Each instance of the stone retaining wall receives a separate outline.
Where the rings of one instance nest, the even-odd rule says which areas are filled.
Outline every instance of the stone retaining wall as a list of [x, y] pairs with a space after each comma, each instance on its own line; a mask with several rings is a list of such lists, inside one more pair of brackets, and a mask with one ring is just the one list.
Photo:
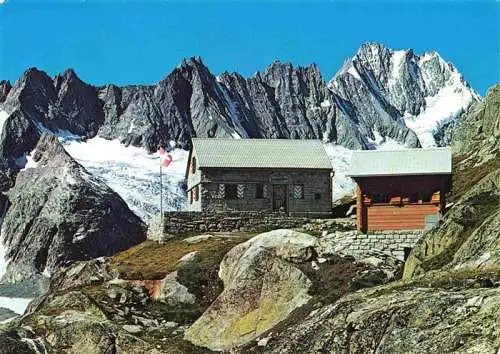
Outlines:
[[395, 231], [373, 231], [365, 234], [358, 231], [336, 232], [323, 237], [321, 242], [327, 243], [331, 242], [332, 252], [340, 252], [354, 256], [356, 258], [361, 258], [369, 253], [369, 251], [376, 249], [388, 254], [390, 254], [401, 260], [405, 260], [409, 252], [423, 235], [424, 230], [399, 230]]
[[278, 229], [294, 229], [299, 230], [313, 234], [319, 235], [325, 232], [329, 233], [341, 230], [348, 230], [354, 228], [354, 221], [347, 219], [315, 219], [303, 217], [288, 216], [281, 213], [257, 212], [228, 212], [224, 213], [194, 212], [171, 212], [165, 213], [163, 225], [163, 233], [161, 231], [161, 219], [155, 218], [150, 225], [148, 235], [148, 239], [160, 240], [162, 234], [164, 239], [168, 239], [174, 236], [181, 235], [186, 235], [215, 232], [263, 232]]

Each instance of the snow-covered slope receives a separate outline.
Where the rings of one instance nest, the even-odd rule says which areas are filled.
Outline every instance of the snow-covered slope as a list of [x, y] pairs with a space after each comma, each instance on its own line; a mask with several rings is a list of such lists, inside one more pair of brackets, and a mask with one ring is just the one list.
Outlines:
[[1, 135], [4, 125], [9, 115], [8, 114], [6, 111], [0, 109], [0, 135]]
[[[425, 101], [418, 114], [411, 114], [411, 112], [405, 111], [403, 117], [407, 126], [416, 133], [423, 147], [432, 147], [438, 145], [435, 136], [439, 128], [445, 123], [459, 118], [461, 114], [465, 112], [472, 103], [480, 100], [479, 95], [475, 91], [470, 88], [461, 75], [452, 64], [448, 64], [440, 57], [438, 53], [427, 53], [418, 58], [418, 66], [422, 81], [421, 88], [427, 90], [428, 95], [424, 97]], [[432, 72], [437, 68], [438, 72], [444, 73], [444, 81], [442, 87], [437, 87], [435, 80], [435, 73]]]
[[[64, 147], [68, 153], [94, 175], [99, 177], [125, 200], [131, 209], [145, 221], [149, 220], [152, 216], [160, 212], [160, 173], [159, 156], [155, 154], [148, 154], [144, 148], [125, 146], [117, 140], [108, 140], [97, 137], [86, 141], [70, 140], [65, 142]], [[168, 168], [163, 168], [163, 204], [164, 210], [183, 210], [185, 206], [185, 193], [182, 188], [186, 166], [188, 152], [181, 149], [175, 149], [171, 151], [173, 162]]]

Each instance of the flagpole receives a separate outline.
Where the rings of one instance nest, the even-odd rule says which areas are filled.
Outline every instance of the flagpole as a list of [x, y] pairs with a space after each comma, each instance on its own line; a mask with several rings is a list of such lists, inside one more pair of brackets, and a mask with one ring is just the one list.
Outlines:
[[160, 216], [161, 220], [160, 225], [161, 232], [160, 230], [159, 242], [162, 243], [163, 241], [163, 237], [164, 229], [163, 224], [164, 224], [163, 205], [163, 197], [162, 178], [162, 165], [161, 156], [160, 158]]

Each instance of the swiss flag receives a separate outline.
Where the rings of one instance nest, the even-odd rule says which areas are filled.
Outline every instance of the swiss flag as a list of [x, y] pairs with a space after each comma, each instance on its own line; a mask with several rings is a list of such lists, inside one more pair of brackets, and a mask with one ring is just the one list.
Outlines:
[[163, 167], [167, 167], [172, 163], [173, 159], [171, 155], [162, 147], [160, 147], [158, 152], [159, 152], [160, 159], [160, 163]]

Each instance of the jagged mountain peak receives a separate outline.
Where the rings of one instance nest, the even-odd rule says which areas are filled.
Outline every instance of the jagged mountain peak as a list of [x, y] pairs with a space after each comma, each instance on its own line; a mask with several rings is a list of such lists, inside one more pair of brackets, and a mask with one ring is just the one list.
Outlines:
[[44, 86], [51, 86], [52, 80], [50, 76], [46, 72], [35, 67], [29, 67], [23, 74], [20, 78], [14, 85], [13, 89], [15, 90], [21, 87], [23, 87], [28, 83], [32, 83], [41, 84]]
[[187, 68], [192, 68], [194, 67], [200, 69], [208, 70], [201, 57], [202, 56], [191, 56], [193, 57], [184, 58], [181, 62], [181, 63], [176, 67], [180, 69]]
[[281, 73], [304, 72], [311, 72], [321, 76], [321, 73], [319, 67], [316, 63], [312, 63], [307, 66], [294, 66], [292, 62], [287, 61], [282, 63], [280, 60], [274, 60], [270, 65], [266, 67], [262, 73], [258, 72], [258, 73], [264, 75], [262, 76], [267, 76], [273, 73]]
[[355, 57], [356, 56], [360, 57], [365, 56], [380, 55], [384, 55], [391, 52], [390, 48], [381, 43], [375, 42], [364, 42], [360, 47], [356, 53]]
[[[175, 140], [182, 146], [188, 145], [192, 136], [239, 137], [323, 138], [353, 148], [373, 148], [389, 141], [411, 147], [435, 144], [434, 131], [442, 121], [454, 119], [473, 102], [480, 99], [453, 66], [442, 59], [437, 52], [428, 52], [417, 56], [412, 49], [394, 50], [378, 42], [367, 42], [349, 59], [327, 85], [317, 64], [299, 66], [277, 60], [251, 77], [245, 78], [237, 73], [224, 72], [215, 77], [199, 56], [187, 57], [169, 74], [156, 85], [118, 86], [91, 87], [80, 80], [74, 70], [69, 69], [52, 80], [44, 73], [33, 67], [25, 76], [44, 83], [37, 85], [44, 88], [24, 96], [40, 100], [29, 112], [34, 116], [41, 115], [38, 120], [51, 129], [64, 129], [87, 136], [93, 136], [97, 130], [107, 138], [117, 138], [128, 144], [146, 146], [150, 151], [161, 141]], [[428, 107], [445, 105], [439, 95], [445, 88], [452, 93], [444, 98], [456, 103], [450, 112], [428, 111]], [[432, 114], [438, 117], [432, 124], [422, 123]], [[422, 143], [421, 126], [425, 126], [426, 141]], [[417, 118], [424, 112], [429, 113], [421, 120]], [[83, 132], [89, 127], [92, 131], [89, 135]]]
[[91, 87], [91, 86], [82, 81], [78, 76], [76, 72], [72, 68], [68, 68], [62, 73], [55, 76], [54, 80], [54, 85], [56, 92], [60, 92], [62, 90], [67, 90], [73, 87]]
[[74, 80], [81, 81], [73, 68], [67, 68], [64, 72], [56, 75], [54, 79], [55, 82], [59, 80], [71, 81]]

